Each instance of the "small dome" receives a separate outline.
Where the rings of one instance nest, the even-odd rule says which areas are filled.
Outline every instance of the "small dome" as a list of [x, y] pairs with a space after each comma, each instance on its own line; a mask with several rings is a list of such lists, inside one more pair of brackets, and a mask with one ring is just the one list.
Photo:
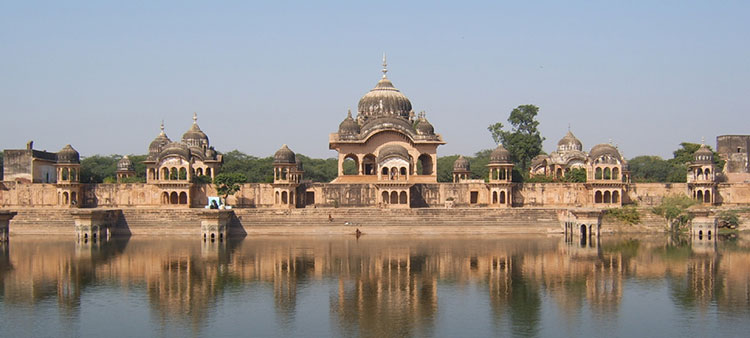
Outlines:
[[134, 166], [132, 162], [128, 157], [129, 156], [125, 155], [118, 161], [117, 166], [117, 171], [134, 171]]
[[176, 156], [180, 157], [186, 161], [190, 159], [190, 151], [188, 147], [184, 143], [178, 142], [171, 142], [166, 144], [163, 148], [159, 154], [159, 160], [168, 156]]
[[162, 121], [161, 127], [160, 125], [161, 130], [160, 134], [150, 143], [149, 148], [149, 159], [154, 159], [161, 151], [163, 147], [172, 141], [166, 136], [164, 129], [164, 125]]
[[583, 147], [582, 146], [582, 142], [573, 135], [569, 130], [566, 135], [558, 141], [558, 151], [569, 151], [573, 150], [582, 151]]
[[602, 157], [610, 157], [618, 162], [623, 162], [620, 154], [618, 150], [613, 146], [609, 144], [598, 144], [593, 147], [589, 153], [590, 158], [595, 161]]
[[199, 127], [197, 123], [197, 113], [194, 113], [193, 119], [194, 121], [192, 125], [189, 130], [184, 133], [182, 137], [182, 141], [186, 143], [188, 146], [192, 146], [199, 147], [202, 145], [208, 145], [209, 141], [207, 136]]
[[427, 120], [424, 114], [425, 113], [420, 113], [420, 116], [416, 123], [415, 128], [418, 135], [434, 135], [434, 128], [432, 124]]
[[461, 155], [454, 161], [453, 170], [454, 172], [463, 171], [470, 171], [470, 161]]
[[360, 133], [360, 127], [358, 123], [352, 118], [351, 111], [348, 111], [347, 117], [340, 123], [339, 128], [339, 135], [356, 135]]
[[296, 164], [296, 157], [295, 153], [288, 148], [285, 143], [274, 155], [273, 164]]
[[714, 162], [713, 161], [713, 151], [712, 151], [704, 144], [702, 144], [700, 148], [694, 153], [694, 163], [702, 163], [706, 164]]
[[378, 163], [381, 163], [386, 160], [390, 158], [397, 158], [402, 159], [409, 162], [409, 155], [407, 150], [403, 146], [396, 144], [387, 144], [380, 149], [378, 153], [377, 160]]
[[501, 163], [511, 163], [511, 155], [509, 151], [501, 144], [499, 144], [498, 147], [491, 152], [489, 162], [494, 164]]
[[68, 164], [76, 164], [80, 163], [80, 157], [78, 152], [69, 144], [60, 150], [57, 154], [57, 163]]

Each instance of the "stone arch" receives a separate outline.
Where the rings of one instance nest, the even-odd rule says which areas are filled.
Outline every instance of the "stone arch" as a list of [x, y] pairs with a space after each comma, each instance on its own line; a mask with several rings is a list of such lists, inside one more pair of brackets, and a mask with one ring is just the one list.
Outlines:
[[499, 196], [499, 203], [502, 204], [506, 204], [506, 192], [504, 191], [500, 191]]
[[611, 192], [609, 191], [604, 191], [603, 198], [603, 203], [607, 204], [612, 203], [612, 199]]
[[492, 194], [492, 204], [497, 204], [498, 202], [498, 195], [497, 191], [493, 191]]
[[619, 191], [616, 190], [612, 192], [612, 203], [619, 204], [620, 202], [620, 196]]
[[62, 175], [61, 173], [62, 180], [69, 180], [70, 176], [68, 168], [63, 168], [62, 171]]
[[288, 195], [287, 191], [282, 191], [281, 194], [281, 203], [284, 204], [288, 204]]
[[276, 191], [275, 194], [275, 204], [279, 204], [280, 202], [280, 195], [279, 191]]
[[711, 192], [708, 190], [706, 190], [704, 194], [704, 198], [703, 202], [706, 203], [710, 203], [711, 201]]
[[[342, 161], [343, 175], [357, 175], [360, 166], [359, 159], [356, 154], [348, 154], [344, 156]], [[348, 163], [353, 163], [353, 165], [346, 164]]]
[[205, 171], [205, 175], [211, 177], [212, 177], [212, 169], [210, 168], [206, 168]]
[[556, 173], [556, 177], [558, 178], [562, 178], [563, 176], [563, 172], [561, 168], [557, 168]]
[[197, 168], [196, 171], [196, 176], [202, 176], [203, 174], [203, 169], [201, 168]]
[[184, 167], [183, 167], [179, 169], [178, 178], [178, 179], [182, 180], [186, 180], [187, 178], [187, 169]]
[[169, 198], [169, 193], [165, 191], [166, 192], [162, 192], [161, 197], [161, 204], [169, 204], [170, 196]]
[[164, 167], [162, 168], [161, 169], [161, 175], [160, 179], [164, 180], [168, 180], [169, 178], [169, 169], [165, 167]]
[[432, 175], [433, 173], [433, 164], [432, 157], [428, 154], [421, 154], [418, 158], [418, 162], [419, 162], [421, 166], [421, 170], [416, 174], [421, 175]]
[[390, 195], [390, 204], [398, 204], [398, 193], [396, 191], [392, 191]]
[[154, 168], [149, 168], [148, 171], [148, 179], [151, 180], [152, 180], [156, 179], [155, 175], [155, 171]]
[[407, 175], [407, 172], [406, 167], [401, 167], [400, 170], [400, 175], [404, 177], [408, 176]]
[[602, 179], [603, 175], [602, 174], [602, 169], [601, 167], [597, 167], [595, 170], [595, 179]]
[[179, 195], [179, 204], [188, 204], [188, 200], [186, 192], [181, 192]]
[[63, 192], [62, 195], [62, 204], [66, 205], [69, 204], [69, 196], [68, 192]]
[[407, 204], [407, 193], [405, 191], [401, 191], [399, 195], [399, 204]]
[[701, 201], [702, 203], [703, 199], [703, 192], [702, 190], [698, 190], [696, 194], [696, 200]]
[[362, 166], [364, 176], [365, 175], [376, 175], [377, 173], [376, 157], [372, 153], [368, 153], [370, 154], [365, 155], [362, 161]]
[[610, 168], [609, 167], [605, 167], [603, 173], [603, 178], [606, 179], [611, 179], [612, 177], [612, 173]]
[[616, 167], [612, 169], [612, 179], [614, 180], [618, 180], [619, 178], [620, 173], [619, 172], [619, 168]]
[[597, 203], [602, 203], [603, 201], [603, 196], [601, 191], [597, 190], [595, 193], [595, 197], [594, 202]]
[[384, 176], [384, 178], [388, 178], [389, 174], [389, 169], [387, 167], [383, 167], [381, 171], [382, 176]]
[[178, 171], [176, 167], [172, 167], [170, 170], [169, 175], [169, 179], [172, 180], [177, 180], [179, 176]]
[[77, 204], [77, 194], [74, 190], [72, 193], [71, 191], [71, 199], [70, 199], [72, 204]]
[[389, 193], [387, 191], [383, 191], [382, 194], [382, 202], [385, 204], [389, 204]]
[[710, 178], [711, 170], [707, 168], [704, 172], [705, 180], [710, 180]]
[[170, 204], [178, 204], [179, 200], [179, 198], [177, 192], [171, 192], [170, 195]]
[[580, 228], [580, 232], [582, 237], [586, 237], [587, 233], [587, 228], [585, 224], [581, 224]]

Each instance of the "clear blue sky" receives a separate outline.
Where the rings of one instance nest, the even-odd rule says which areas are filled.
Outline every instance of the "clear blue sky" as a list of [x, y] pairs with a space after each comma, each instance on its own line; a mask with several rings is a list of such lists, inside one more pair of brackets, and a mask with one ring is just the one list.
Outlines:
[[746, 1], [514, 1], [510, 2], [302, 1], [237, 2], [67, 1], [0, 1], [0, 148], [22, 148], [33, 138], [36, 148], [57, 151], [69, 142], [83, 155], [145, 153], [163, 118], [168, 136], [177, 141], [190, 126], [193, 112], [198, 112], [200, 126], [219, 151], [239, 150], [257, 156], [268, 156], [285, 143], [296, 152], [316, 157], [336, 156], [327, 146], [328, 136], [379, 78], [383, 51], [388, 55], [390, 79], [412, 102], [415, 112], [423, 111], [448, 144], [439, 148], [438, 155], [469, 154], [494, 146], [486, 126], [506, 119], [513, 108], [523, 103], [540, 106], [539, 122], [548, 153], [570, 126], [586, 148], [613, 140], [628, 158], [648, 153], [668, 157], [681, 141], [700, 142], [702, 135], [712, 147], [718, 134], [750, 134], [750, 2]]

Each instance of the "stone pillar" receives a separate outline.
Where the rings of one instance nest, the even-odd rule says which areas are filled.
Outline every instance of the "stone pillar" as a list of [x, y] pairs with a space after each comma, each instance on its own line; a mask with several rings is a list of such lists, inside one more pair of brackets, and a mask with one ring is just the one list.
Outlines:
[[18, 213], [10, 211], [0, 211], [0, 243], [7, 242], [9, 239], [9, 223], [12, 218]]

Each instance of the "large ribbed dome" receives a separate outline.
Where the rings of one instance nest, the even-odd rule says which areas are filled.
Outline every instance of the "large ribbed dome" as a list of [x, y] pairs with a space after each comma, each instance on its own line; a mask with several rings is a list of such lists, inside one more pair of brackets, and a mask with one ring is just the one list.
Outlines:
[[162, 122], [160, 126], [161, 131], [159, 135], [150, 143], [149, 148], [149, 157], [156, 156], [166, 144], [170, 143], [171, 141], [165, 133], [164, 128], [164, 123]]
[[498, 147], [491, 152], [489, 162], [492, 163], [510, 163], [511, 161], [511, 155], [509, 151], [501, 144], [499, 144]]
[[412, 105], [408, 98], [398, 90], [386, 76], [387, 66], [384, 56], [383, 63], [383, 74], [382, 78], [372, 90], [364, 95], [360, 100], [358, 104], [358, 113], [365, 118], [383, 115], [396, 115], [408, 119], [412, 110]]
[[294, 152], [290, 150], [285, 143], [274, 155], [273, 164], [296, 164], [296, 156]]
[[609, 159], [610, 160], [614, 160], [618, 162], [622, 162], [622, 158], [618, 150], [613, 146], [609, 144], [599, 144], [594, 146], [589, 153], [590, 158], [595, 161], [605, 156], [605, 160]]
[[177, 156], [185, 160], [190, 160], [190, 151], [187, 145], [183, 143], [179, 142], [171, 142], [166, 144], [163, 148], [159, 154], [160, 159], [170, 156]]
[[558, 151], [569, 151], [573, 150], [582, 151], [582, 142], [572, 134], [569, 130], [566, 135], [558, 141]]
[[203, 145], [208, 146], [209, 141], [207, 136], [199, 127], [197, 123], [197, 113], [194, 113], [193, 119], [194, 121], [192, 125], [189, 130], [184, 133], [181, 140], [189, 146], [193, 146], [200, 147]]
[[57, 162], [67, 164], [75, 164], [80, 163], [80, 159], [79, 154], [69, 143], [57, 153]]

